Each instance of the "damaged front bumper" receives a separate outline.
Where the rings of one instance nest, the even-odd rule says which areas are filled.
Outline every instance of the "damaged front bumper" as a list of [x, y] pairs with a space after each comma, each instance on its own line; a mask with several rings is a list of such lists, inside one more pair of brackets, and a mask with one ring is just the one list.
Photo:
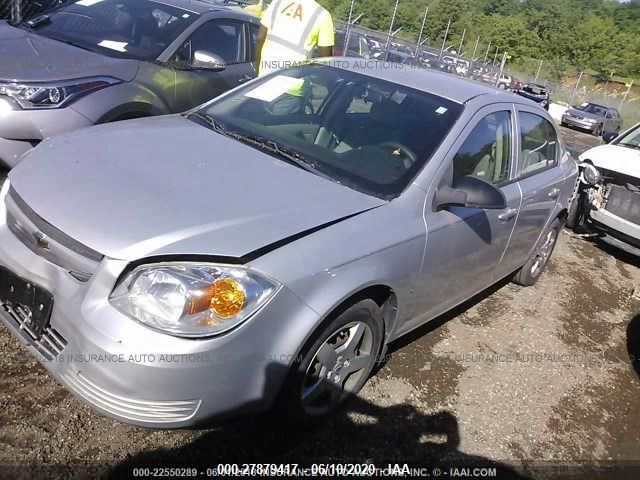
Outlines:
[[[613, 173], [607, 172], [604, 176], [605, 180], [597, 185], [585, 188], [583, 192], [585, 196], [584, 203], [588, 211], [585, 217], [590, 230], [597, 232], [599, 239], [608, 244], [634, 255], [640, 256], [640, 189], [636, 184], [640, 184], [640, 180], [636, 179], [623, 178]], [[636, 180], [631, 184], [630, 180]]]

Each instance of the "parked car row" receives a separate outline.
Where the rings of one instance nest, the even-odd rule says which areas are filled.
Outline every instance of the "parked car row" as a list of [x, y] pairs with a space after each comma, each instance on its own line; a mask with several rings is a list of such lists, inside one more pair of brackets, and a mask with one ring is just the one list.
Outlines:
[[[28, 58], [2, 63], [0, 77], [18, 79], [0, 86], [0, 155], [10, 165], [29, 147], [0, 190], [0, 320], [65, 387], [99, 411], [123, 421], [157, 429], [196, 426], [278, 406], [296, 424], [318, 422], [364, 385], [388, 344], [508, 276], [521, 285], [534, 285], [546, 267], [568, 213], [579, 171], [547, 112], [529, 100], [479, 83], [427, 69], [389, 69], [372, 62], [322, 60], [252, 79], [254, 18], [196, 1], [84, 0], [50, 11], [18, 27], [0, 26], [2, 58]], [[76, 361], [85, 358], [137, 358], [141, 361]], [[129, 118], [172, 112], [157, 118]], [[231, 90], [200, 106], [204, 99]]]

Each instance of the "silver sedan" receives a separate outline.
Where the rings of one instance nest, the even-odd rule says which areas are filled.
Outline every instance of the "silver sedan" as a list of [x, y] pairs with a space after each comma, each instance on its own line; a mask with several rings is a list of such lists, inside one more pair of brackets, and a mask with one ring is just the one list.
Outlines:
[[174, 428], [210, 423], [234, 415], [282, 407], [290, 420], [314, 423], [363, 386], [389, 343], [508, 276], [526, 286], [538, 280], [553, 250], [576, 181], [577, 169], [547, 113], [529, 100], [444, 74], [361, 60], [331, 59], [285, 70], [254, 80], [187, 114], [128, 121], [77, 131], [41, 143], [12, 171], [2, 190], [0, 219], [0, 318], [61, 383], [96, 409], [123, 421], [154, 428]]

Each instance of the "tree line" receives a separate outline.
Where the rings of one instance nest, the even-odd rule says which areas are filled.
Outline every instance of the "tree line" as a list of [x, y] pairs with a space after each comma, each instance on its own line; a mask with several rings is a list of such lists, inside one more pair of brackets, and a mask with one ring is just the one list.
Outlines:
[[[621, 2], [614, 0], [400, 0], [395, 27], [403, 26], [401, 37], [413, 41], [417, 39], [421, 26], [425, 8], [430, 7], [425, 32], [431, 46], [442, 42], [447, 23], [452, 20], [448, 45], [458, 45], [465, 31], [464, 55], [471, 55], [477, 37], [481, 37], [480, 53], [491, 43], [491, 50], [509, 51], [513, 66], [531, 64], [532, 59], [543, 60], [547, 68], [560, 76], [572, 70], [592, 70], [606, 76], [640, 77], [640, 0]], [[365, 14], [359, 23], [363, 26], [387, 32], [396, 0], [356, 0], [354, 12]], [[335, 19], [347, 20], [351, 0], [319, 0], [333, 14]]]

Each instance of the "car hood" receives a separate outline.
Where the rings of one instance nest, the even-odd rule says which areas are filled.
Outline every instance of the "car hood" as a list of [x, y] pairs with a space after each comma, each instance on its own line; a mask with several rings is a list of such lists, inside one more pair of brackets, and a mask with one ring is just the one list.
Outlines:
[[25, 157], [9, 176], [12, 187], [28, 206], [49, 223], [77, 241], [96, 251], [115, 259], [133, 260], [153, 255], [189, 254], [214, 255], [240, 258], [287, 239], [298, 238], [312, 230], [381, 205], [386, 201], [356, 191], [318, 176], [217, 133], [180, 116], [168, 116], [123, 122], [76, 131], [44, 142]]
[[588, 119], [600, 120], [604, 117], [591, 113], [573, 108], [571, 108], [567, 110], [567, 114], [568, 113], [575, 117], [580, 117]]
[[601, 145], [587, 151], [580, 156], [581, 161], [589, 160], [597, 167], [608, 170], [635, 177], [640, 179], [640, 150], [614, 145]]
[[24, 82], [40, 82], [64, 80], [95, 76], [112, 76], [125, 81], [133, 80], [137, 71], [138, 65], [137, 60], [118, 59], [95, 53], [17, 28], [11, 26], [4, 22], [0, 22], [0, 76], [0, 80]]

